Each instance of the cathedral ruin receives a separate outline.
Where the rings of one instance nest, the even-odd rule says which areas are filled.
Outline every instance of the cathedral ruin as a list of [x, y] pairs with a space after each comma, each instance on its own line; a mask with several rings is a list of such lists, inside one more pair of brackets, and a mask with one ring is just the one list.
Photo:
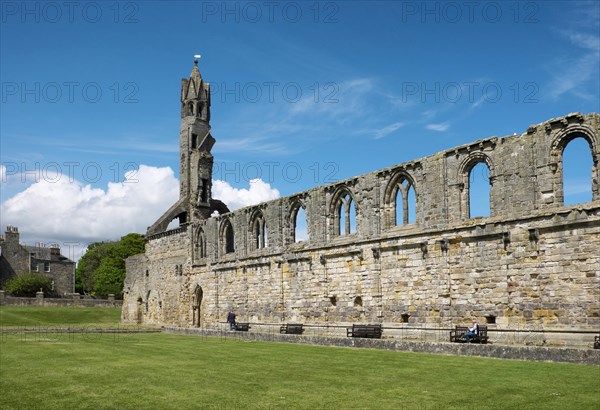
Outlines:
[[[210, 126], [210, 86], [202, 78], [196, 61], [189, 79], [182, 79], [180, 145], [180, 199], [146, 231], [146, 253], [128, 258], [122, 318], [126, 322], [187, 327], [217, 328], [225, 319], [230, 308], [241, 318], [258, 326], [294, 322], [317, 326], [377, 323], [390, 328], [417, 326], [436, 328], [464, 323], [474, 317], [491, 328], [514, 329], [533, 327], [555, 334], [599, 331], [600, 316], [600, 115], [574, 113], [531, 126], [521, 135], [483, 139], [436, 154], [232, 212], [211, 194], [214, 138]], [[579, 137], [588, 143], [592, 162], [592, 202], [564, 206], [563, 152], [568, 143]], [[480, 163], [489, 169], [490, 217], [470, 217], [470, 172]], [[297, 230], [301, 218], [306, 218], [307, 239], [299, 241]], [[179, 219], [179, 227], [167, 230], [172, 219]]]

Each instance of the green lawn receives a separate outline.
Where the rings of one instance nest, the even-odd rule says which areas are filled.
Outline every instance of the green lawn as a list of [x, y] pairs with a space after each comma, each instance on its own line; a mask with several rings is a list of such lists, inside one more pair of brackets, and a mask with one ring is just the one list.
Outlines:
[[97, 325], [105, 327], [108, 325], [119, 325], [121, 313], [121, 308], [99, 308], [77, 307], [22, 307], [0, 306], [0, 327], [29, 327], [52, 326], [66, 326]]
[[269, 408], [284, 409], [343, 408], [444, 409], [448, 408], [541, 409], [600, 409], [600, 366], [515, 361], [358, 349], [257, 342], [229, 339], [166, 334], [85, 334], [19, 333], [0, 335], [0, 408], [159, 408], [187, 409], [192, 408]]

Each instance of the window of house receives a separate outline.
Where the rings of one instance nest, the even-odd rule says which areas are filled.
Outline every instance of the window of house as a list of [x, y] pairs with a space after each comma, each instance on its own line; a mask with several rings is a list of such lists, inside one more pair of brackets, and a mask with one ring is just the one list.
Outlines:
[[36, 258], [36, 254], [34, 253], [30, 253], [30, 271], [33, 272], [37, 272], [38, 270], [38, 262], [34, 259]]

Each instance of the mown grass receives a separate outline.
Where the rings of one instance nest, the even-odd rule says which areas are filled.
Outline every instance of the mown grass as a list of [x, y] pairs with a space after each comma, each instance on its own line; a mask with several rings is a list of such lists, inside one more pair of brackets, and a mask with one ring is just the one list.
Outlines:
[[547, 409], [600, 409], [600, 366], [515, 361], [344, 348], [255, 342], [225, 338], [162, 334], [124, 334], [18, 333], [0, 335], [0, 408], [168, 408], [177, 409], [200, 408], [303, 408], [428, 409], [432, 408]]
[[24, 327], [57, 326], [94, 325], [119, 325], [121, 314], [121, 308], [69, 307], [32, 307], [26, 306], [22, 307], [4, 306], [0, 306], [0, 326], [5, 327]]
[[205, 407], [240, 408], [402, 408], [472, 408], [474, 396], [480, 400], [478, 408], [522, 408], [591, 409], [600, 407], [600, 368], [594, 366], [497, 360], [357, 349], [250, 342], [230, 339], [161, 334], [111, 335], [107, 334], [3, 334], [0, 355], [1, 372], [0, 389], [2, 393], [1, 408], [186, 408]]

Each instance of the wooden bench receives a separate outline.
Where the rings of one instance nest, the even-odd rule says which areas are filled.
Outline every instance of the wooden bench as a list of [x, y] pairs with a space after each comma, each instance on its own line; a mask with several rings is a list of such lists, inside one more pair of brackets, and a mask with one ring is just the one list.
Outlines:
[[373, 338], [381, 339], [383, 331], [382, 325], [367, 325], [353, 324], [352, 327], [347, 327], [347, 337]]
[[[463, 326], [456, 326], [455, 329], [450, 331], [450, 341], [458, 343], [468, 343], [467, 332], [469, 331], [469, 327]], [[478, 325], [478, 334], [471, 337], [470, 342], [475, 343], [486, 344], [488, 341], [487, 326]]]
[[239, 331], [249, 331], [250, 327], [249, 323], [236, 323], [236, 330]]
[[280, 328], [280, 333], [285, 334], [302, 334], [304, 331], [303, 324], [299, 324], [287, 323], [289, 324], [282, 325]]
[[600, 349], [600, 334], [599, 336], [595, 336], [594, 347], [594, 349]]

